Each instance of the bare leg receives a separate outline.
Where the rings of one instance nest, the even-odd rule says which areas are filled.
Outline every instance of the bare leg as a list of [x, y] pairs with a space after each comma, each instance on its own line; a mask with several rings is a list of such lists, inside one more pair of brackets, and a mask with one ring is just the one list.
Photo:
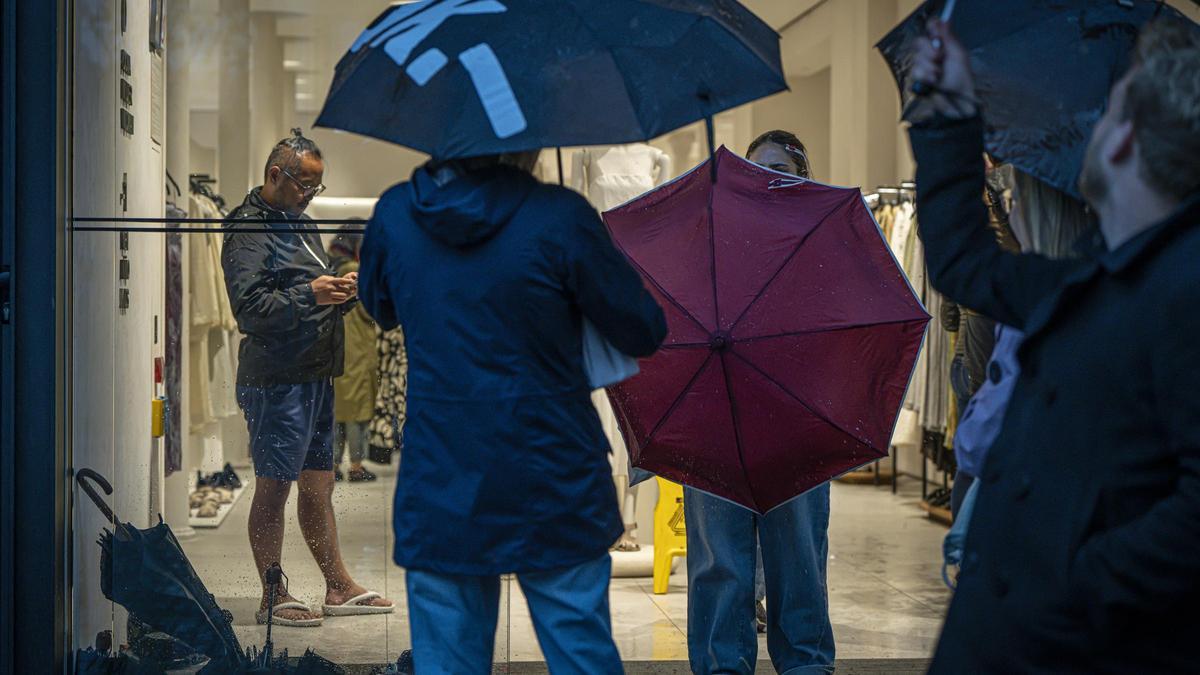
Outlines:
[[[326, 604], [341, 604], [367, 590], [354, 582], [345, 566], [341, 556], [332, 501], [334, 479], [332, 471], [320, 471], [306, 470], [301, 473], [299, 485], [298, 513], [300, 524], [305, 540], [325, 579], [327, 588]], [[384, 598], [377, 598], [363, 603], [375, 606], [391, 606], [392, 602]]]
[[[248, 531], [251, 548], [263, 590], [260, 610], [266, 610], [268, 601], [267, 589], [263, 577], [265, 571], [272, 563], [280, 562], [284, 530], [284, 510], [293, 482], [257, 477], [249, 519]], [[290, 609], [278, 611], [277, 617], [296, 620], [319, 618], [319, 613]], [[296, 599], [280, 590], [275, 599], [276, 605]]]

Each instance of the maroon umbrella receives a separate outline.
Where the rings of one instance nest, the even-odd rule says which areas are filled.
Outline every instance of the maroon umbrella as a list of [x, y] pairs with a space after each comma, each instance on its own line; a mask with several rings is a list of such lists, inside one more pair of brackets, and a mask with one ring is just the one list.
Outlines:
[[[661, 351], [640, 363], [642, 373], [608, 390], [635, 465], [763, 513], [832, 478], [887, 455], [890, 438], [929, 319], [888, 248], [859, 191], [804, 181], [759, 167], [722, 148], [710, 160], [688, 174], [604, 215], [614, 240], [636, 266], [668, 317], [669, 335]], [[706, 164], [716, 161], [716, 183]]]

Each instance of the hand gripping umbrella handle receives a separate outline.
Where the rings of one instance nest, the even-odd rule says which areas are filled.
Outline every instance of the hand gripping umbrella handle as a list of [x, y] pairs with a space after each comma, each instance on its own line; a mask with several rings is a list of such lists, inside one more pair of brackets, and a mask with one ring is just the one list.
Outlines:
[[[926, 82], [920, 81], [915, 81], [911, 87], [911, 91], [918, 96], [924, 96], [935, 92], [937, 88]], [[952, 17], [956, 4], [956, 0], [945, 0], [939, 20], [943, 23], [948, 23]], [[939, 38], [934, 38], [934, 47], [940, 50], [941, 46]]]
[[111, 484], [101, 475], [93, 470], [86, 468], [81, 468], [76, 471], [75, 479], [79, 486], [91, 499], [110, 522], [116, 523], [116, 517], [110, 506], [100, 497], [95, 488], [84, 479], [90, 479], [100, 486], [106, 495], [111, 495], [113, 491]]

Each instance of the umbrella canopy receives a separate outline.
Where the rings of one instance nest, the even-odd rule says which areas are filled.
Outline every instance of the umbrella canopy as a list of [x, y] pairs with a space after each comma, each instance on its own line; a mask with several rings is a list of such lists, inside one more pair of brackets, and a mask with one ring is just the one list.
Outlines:
[[340, 62], [316, 126], [338, 128], [394, 142], [445, 159], [572, 145], [618, 144], [649, 139], [724, 110], [786, 89], [776, 33], [737, 1], [729, 0], [427, 0], [386, 9], [358, 38]]
[[[1077, 184], [1091, 130], [1105, 109], [1111, 85], [1124, 74], [1140, 26], [1160, 14], [1180, 15], [1176, 10], [1154, 0], [1006, 0], [958, 0], [950, 24], [969, 52], [986, 130], [986, 147], [992, 155], [1073, 196], [1080, 197]], [[879, 42], [877, 47], [890, 66], [906, 107], [913, 96], [911, 73], [914, 41], [925, 33], [925, 23], [941, 9], [940, 1], [926, 2]]]
[[76, 474], [76, 481], [114, 525], [114, 530], [102, 532], [101, 587], [106, 597], [124, 607], [141, 621], [177, 639], [210, 658], [214, 666], [232, 668], [245, 665], [245, 658], [231, 625], [231, 616], [219, 607], [191, 565], [169, 527], [161, 522], [156, 526], [142, 531], [129, 523], [121, 523], [87, 481], [94, 481], [109, 495], [113, 490], [104, 478], [90, 469], [79, 469]]
[[634, 264], [666, 313], [670, 333], [661, 351], [640, 363], [642, 373], [608, 390], [635, 465], [763, 513], [836, 476], [887, 455], [891, 436], [929, 318], [894, 259], [858, 190], [832, 187], [766, 170], [721, 148], [714, 157], [718, 178], [714, 184], [704, 166], [604, 215], [614, 239]]

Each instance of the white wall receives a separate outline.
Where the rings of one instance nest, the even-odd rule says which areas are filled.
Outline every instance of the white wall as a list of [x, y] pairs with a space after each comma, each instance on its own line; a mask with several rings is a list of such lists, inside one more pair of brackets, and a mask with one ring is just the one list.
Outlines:
[[[154, 356], [161, 355], [161, 317], [159, 344], [154, 344], [154, 318], [162, 315], [163, 239], [159, 234], [130, 234], [128, 256], [131, 263], [129, 309], [118, 310], [118, 234], [75, 233], [73, 251], [73, 316], [72, 375], [73, 381], [71, 454], [73, 467], [92, 467], [107, 477], [116, 489], [110, 502], [121, 519], [146, 528], [159, 506], [151, 496], [159, 481], [161, 445], [150, 436], [150, 406], [153, 395], [152, 366]], [[117, 25], [118, 4], [102, 0], [77, 0], [75, 8], [73, 212], [77, 215], [123, 215], [118, 200], [123, 174], [127, 174], [128, 216], [162, 216], [164, 198], [162, 149], [150, 141], [151, 54], [148, 49], [148, 4], [128, 3], [128, 32], [122, 36]], [[77, 644], [90, 644], [99, 630], [113, 628], [116, 640], [124, 639], [124, 618], [99, 592], [99, 551], [95, 541], [103, 523], [93, 504], [76, 499], [73, 516], [75, 637]], [[119, 51], [123, 47], [132, 57], [135, 133], [131, 138], [119, 130]]]
[[[777, 129], [792, 131], [805, 144], [814, 178], [823, 182], [827, 181], [830, 174], [831, 157], [830, 138], [831, 110], [830, 103], [830, 70], [826, 68], [810, 76], [789, 79], [790, 90], [753, 104], [753, 119], [755, 134]], [[744, 152], [747, 148], [739, 148], [737, 152]]]

